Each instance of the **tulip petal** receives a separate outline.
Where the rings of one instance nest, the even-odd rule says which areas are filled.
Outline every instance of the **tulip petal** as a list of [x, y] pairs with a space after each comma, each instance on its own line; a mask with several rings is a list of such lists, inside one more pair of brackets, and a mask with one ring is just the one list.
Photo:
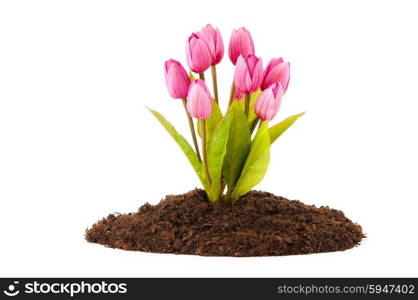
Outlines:
[[168, 91], [171, 97], [177, 99], [186, 98], [188, 91], [190, 83], [190, 79], [186, 71], [182, 65], [176, 60], [171, 59], [165, 62], [165, 79]]
[[193, 33], [189, 38], [186, 44], [186, 50], [187, 62], [190, 68], [194, 72], [199, 73], [203, 72], [207, 70], [211, 64], [212, 60], [209, 48], [203, 40], [197, 34]]
[[250, 94], [258, 90], [260, 86], [263, 72], [262, 67], [262, 60], [253, 55], [247, 55], [246, 57], [240, 56], [239, 57], [236, 64], [234, 77], [234, 81], [237, 89], [246, 94]]
[[212, 104], [213, 100], [206, 85], [203, 80], [198, 79], [191, 82], [187, 98], [187, 109], [190, 115], [195, 118], [200, 119], [208, 119], [212, 112]]
[[239, 56], [241, 55], [245, 57], [250, 54], [255, 55], [254, 44], [250, 32], [243, 27], [232, 31], [229, 46], [229, 55], [231, 62], [235, 65]]

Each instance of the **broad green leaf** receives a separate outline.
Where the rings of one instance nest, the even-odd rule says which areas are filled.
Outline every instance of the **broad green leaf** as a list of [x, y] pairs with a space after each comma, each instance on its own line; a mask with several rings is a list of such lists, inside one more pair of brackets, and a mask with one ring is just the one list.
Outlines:
[[164, 118], [161, 114], [154, 110], [147, 108], [157, 119], [161, 124], [167, 131], [180, 147], [184, 153], [191, 164], [203, 185], [205, 189], [207, 188], [206, 179], [203, 171], [202, 164], [198, 159], [196, 153], [184, 137], [178, 133], [172, 124]]
[[289, 117], [285, 119], [279, 123], [273, 126], [269, 129], [269, 132], [272, 145], [273, 143], [273, 142], [285, 132], [298, 118], [302, 116], [306, 112], [303, 112]]
[[[221, 111], [218, 105], [215, 101], [213, 101], [213, 105], [211, 117], [206, 120], [206, 136], [208, 140], [210, 140], [214, 131], [218, 124], [223, 118], [222, 112]], [[197, 128], [199, 136], [201, 136], [201, 124], [202, 123], [198, 122]]]
[[228, 113], [232, 115], [232, 120], [229, 132], [227, 147], [227, 151], [224, 162], [223, 173], [226, 181], [228, 185], [228, 189], [232, 190], [236, 183], [240, 175], [250, 149], [251, 143], [251, 131], [244, 111], [238, 102], [233, 102]]
[[222, 179], [222, 170], [224, 159], [226, 152], [230, 125], [232, 119], [230, 115], [227, 115], [218, 125], [214, 131], [210, 140], [208, 140], [207, 149], [207, 154], [208, 168], [211, 179], [210, 193], [208, 193], [212, 201], [216, 201], [219, 200], [219, 197]]
[[262, 122], [252, 143], [250, 151], [244, 166], [240, 177], [231, 195], [232, 201], [236, 201], [241, 196], [247, 193], [256, 185], [262, 180], [268, 168], [270, 157], [269, 151], [271, 143], [269, 134], [268, 125], [266, 121]]
[[[254, 110], [254, 106], [256, 101], [260, 95], [261, 94], [261, 90], [260, 89], [255, 92], [251, 94], [250, 101], [250, 108], [248, 120], [251, 128], [251, 126], [257, 117]], [[244, 97], [241, 101], [240, 99], [239, 102], [241, 105], [244, 111], [245, 111], [245, 102]]]

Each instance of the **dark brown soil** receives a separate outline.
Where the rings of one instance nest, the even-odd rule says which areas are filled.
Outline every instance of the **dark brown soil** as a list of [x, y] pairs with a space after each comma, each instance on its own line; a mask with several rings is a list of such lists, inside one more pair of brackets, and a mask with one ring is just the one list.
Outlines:
[[169, 195], [157, 205], [144, 204], [137, 213], [121, 214], [112, 214], [98, 222], [85, 232], [87, 241], [101, 244], [114, 248], [150, 252], [204, 255], [205, 256], [270, 256], [304, 254], [345, 250], [356, 246], [365, 237], [360, 226], [346, 218], [343, 212], [325, 207], [318, 208], [263, 192], [253, 191], [241, 198], [236, 205], [219, 204], [215, 206], [209, 203], [203, 190], [197, 189], [181, 195]]

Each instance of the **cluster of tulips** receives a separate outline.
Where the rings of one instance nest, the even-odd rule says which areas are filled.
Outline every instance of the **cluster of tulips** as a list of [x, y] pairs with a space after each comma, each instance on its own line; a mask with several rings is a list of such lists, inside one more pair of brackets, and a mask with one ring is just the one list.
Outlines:
[[[283, 95], [286, 93], [290, 76], [290, 65], [281, 58], [271, 59], [264, 70], [261, 57], [256, 57], [254, 43], [249, 31], [244, 28], [233, 30], [229, 45], [229, 57], [235, 68], [227, 110], [223, 115], [219, 106], [219, 102], [216, 65], [222, 61], [224, 54], [224, 45], [220, 31], [209, 24], [198, 32], [191, 34], [186, 43], [186, 51], [187, 63], [191, 71], [188, 73], [181, 63], [172, 59], [165, 62], [165, 76], [168, 92], [172, 98], [181, 99], [187, 116], [194, 148], [187, 141], [159, 112], [149, 109], [182, 149], [198, 176], [211, 202], [223, 201], [233, 203], [249, 191], [262, 180], [268, 168], [271, 144], [304, 113], [294, 115], [270, 127], [268, 124], [277, 114], [281, 105]], [[210, 67], [213, 89], [213, 98], [205, 79], [205, 73]], [[199, 146], [196, 130], [201, 140]], [[198, 120], [196, 125], [193, 118]]]

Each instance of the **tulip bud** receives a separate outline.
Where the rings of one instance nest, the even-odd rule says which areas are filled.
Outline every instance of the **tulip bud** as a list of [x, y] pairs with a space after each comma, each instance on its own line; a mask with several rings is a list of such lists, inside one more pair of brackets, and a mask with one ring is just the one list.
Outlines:
[[236, 30], [233, 30], [230, 41], [229, 46], [229, 57], [232, 63], [235, 65], [239, 56], [241, 55], [245, 57], [250, 54], [254, 55], [255, 53], [254, 45], [253, 40], [250, 33], [246, 28], [243, 27]]
[[218, 64], [222, 59], [224, 54], [224, 46], [221, 34], [218, 28], [216, 30], [212, 27], [213, 26], [209, 24], [204, 27], [197, 34], [206, 44], [208, 48], [211, 55], [211, 64], [214, 65]]
[[272, 59], [269, 63], [264, 71], [263, 76], [261, 87], [262, 91], [266, 89], [271, 85], [278, 82], [280, 83], [283, 89], [284, 93], [286, 92], [289, 82], [290, 76], [290, 65], [288, 62], [284, 62], [282, 58]]
[[262, 64], [262, 59], [257, 57], [253, 55], [247, 55], [244, 59], [243, 55], [238, 58], [235, 70], [234, 80], [236, 88], [240, 90], [241, 92], [246, 94], [250, 94], [258, 90], [260, 86], [262, 78], [263, 69]]
[[244, 98], [245, 94], [240, 91], [241, 90], [235, 89], [234, 94], [233, 100], [234, 99], [240, 100]]
[[279, 110], [281, 104], [283, 93], [283, 89], [280, 83], [276, 83], [271, 86], [263, 91], [257, 100], [254, 107], [255, 112], [258, 117], [259, 118], [264, 121], [267, 120], [271, 120], [275, 117]]
[[177, 99], [183, 99], [187, 97], [189, 86], [191, 81], [186, 71], [179, 61], [171, 59], [165, 62], [165, 78], [168, 91], [171, 97]]
[[197, 35], [198, 34], [193, 33], [189, 38], [186, 44], [186, 50], [187, 62], [190, 68], [193, 72], [200, 73], [206, 71], [210, 66], [212, 62], [212, 58], [208, 47], [204, 40]]
[[193, 117], [201, 120], [209, 118], [212, 112], [212, 103], [213, 99], [204, 81], [199, 79], [196, 79], [191, 82], [188, 93], [187, 100], [187, 109], [190, 115]]

